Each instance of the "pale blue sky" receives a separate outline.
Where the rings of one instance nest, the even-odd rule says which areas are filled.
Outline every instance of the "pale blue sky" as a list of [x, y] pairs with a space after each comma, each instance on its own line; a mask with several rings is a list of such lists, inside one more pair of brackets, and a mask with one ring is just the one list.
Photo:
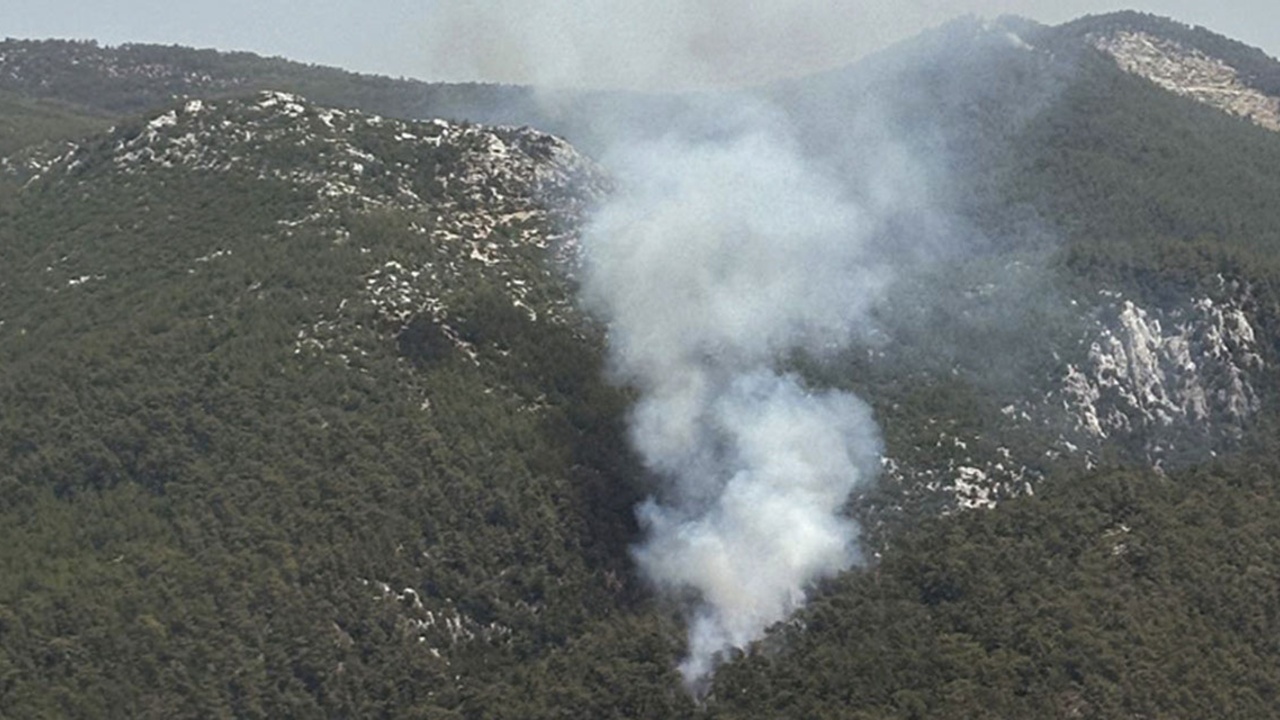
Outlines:
[[[0, 37], [92, 38], [105, 43], [148, 42], [248, 51], [369, 72], [434, 80], [564, 81], [566, 76], [599, 84], [615, 83], [612, 65], [654, 62], [646, 81], [654, 85], [689, 75], [680, 63], [692, 59], [734, 69], [737, 79], [837, 64], [961, 14], [1017, 14], [1052, 23], [1124, 7], [1096, 0], [599, 0], [223, 0], [214, 3], [179, 0], [0, 0]], [[1133, 0], [1128, 6], [1210, 28], [1280, 56], [1280, 22], [1276, 22], [1276, 0]], [[563, 73], [545, 74], [547, 66], [565, 65]], [[746, 15], [751, 20], [736, 23], [724, 19]], [[561, 50], [576, 45], [569, 60]]]

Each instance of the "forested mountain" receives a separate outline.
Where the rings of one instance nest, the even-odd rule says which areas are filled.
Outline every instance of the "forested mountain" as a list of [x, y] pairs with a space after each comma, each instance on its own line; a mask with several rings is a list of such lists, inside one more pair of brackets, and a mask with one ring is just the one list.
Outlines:
[[[601, 94], [567, 99], [551, 114], [524, 88], [428, 85], [208, 50], [8, 40], [0, 50], [0, 717], [1269, 717], [1280, 698], [1280, 493], [1275, 488], [1280, 349], [1280, 138], [1267, 121], [1280, 66], [1258, 50], [1163, 19], [1125, 12], [1047, 28], [1024, 20], [958, 21], [849, 67], [760, 89], [786, 111], [807, 151], [850, 179], [890, 126], [896, 139], [939, 159], [931, 208], [947, 220], [940, 262], [904, 263], [867, 348], [788, 362], [812, 386], [855, 390], [872, 404], [885, 435], [882, 478], [846, 508], [867, 528], [868, 563], [814, 589], [810, 605], [721, 669], [699, 699], [682, 688], [675, 668], [685, 642], [680, 610], [641, 580], [627, 551], [640, 537], [633, 507], [652, 487], [623, 429], [633, 392], [609, 381], [602, 327], [574, 301], [583, 221], [615, 182], [585, 151], [599, 140], [576, 114], [608, 110], [619, 123], [686, 111], [691, 99]], [[1221, 89], [1249, 88], [1246, 106], [1183, 90], [1209, 73]], [[933, 232], [933, 215], [903, 213], [897, 232]], [[835, 131], [873, 102], [878, 124]], [[831, 137], [868, 141], [832, 151]]]
[[174, 46], [130, 44], [107, 48], [90, 41], [26, 40], [7, 39], [0, 43], [0, 88], [27, 98], [60, 103], [77, 111], [96, 116], [117, 116], [154, 110], [185, 96], [209, 98], [244, 95], [259, 90], [287, 91], [306, 95], [315, 101], [339, 107], [359, 107], [368, 111], [405, 117], [424, 117], [490, 119], [495, 112], [534, 111], [529, 88], [469, 83], [447, 84], [365, 75], [243, 52], [227, 53]]

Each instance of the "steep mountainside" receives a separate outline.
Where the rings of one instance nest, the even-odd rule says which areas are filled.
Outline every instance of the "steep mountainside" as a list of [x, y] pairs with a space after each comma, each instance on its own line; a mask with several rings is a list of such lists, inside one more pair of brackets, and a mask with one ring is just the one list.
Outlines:
[[[367, 714], [379, 707], [456, 706], [500, 671], [537, 658], [623, 606], [632, 593], [623, 550], [633, 528], [628, 460], [616, 424], [622, 398], [602, 381], [597, 339], [574, 314], [555, 255], [572, 251], [578, 216], [602, 186], [595, 167], [561, 141], [534, 131], [398, 121], [315, 106], [294, 96], [266, 92], [249, 100], [193, 101], [47, 157], [36, 151], [13, 163], [24, 185], [0, 221], [0, 384], [3, 508], [4, 708], [18, 716], [99, 715], [110, 705], [149, 715], [221, 713], [276, 716], [332, 712]], [[676, 693], [665, 653], [655, 656], [650, 673], [666, 697]], [[69, 683], [67, 692], [43, 692], [56, 674]], [[69, 648], [43, 661], [48, 642]]]
[[[1280, 346], [1280, 135], [1231, 115], [1265, 122], [1273, 60], [1208, 32], [1133, 13], [1044, 27], [1022, 20], [958, 21], [855, 66], [761, 90], [787, 111], [802, 144], [857, 194], [868, 154], [901, 150], [932, 158], [936, 175], [907, 178], [930, 197], [886, 223], [887, 234], [939, 233], [938, 258], [902, 260], [869, 342], [838, 357], [787, 359], [810, 386], [849, 389], [870, 401], [885, 435], [881, 482], [847, 507], [865, 526], [869, 563], [813, 590], [813, 604], [725, 666], [699, 702], [682, 690], [675, 668], [685, 643], [681, 608], [660, 599], [636, 572], [628, 551], [639, 535], [633, 508], [653, 485], [629, 450], [624, 425], [633, 392], [609, 383], [601, 329], [574, 301], [580, 231], [593, 206], [617, 190], [607, 172], [565, 139], [529, 128], [438, 119], [542, 121], [527, 89], [396, 82], [246, 55], [171, 48], [9, 40], [0, 49], [0, 717], [987, 717], [1267, 716], [1279, 695], [1280, 495], [1274, 489]], [[662, 118], [716, 101], [604, 94], [567, 100], [555, 122], [592, 145], [588, 110], [660, 135]]]
[[[939, 266], [914, 260], [903, 269], [882, 317], [885, 342], [841, 369], [817, 371], [822, 380], [874, 398], [889, 438], [884, 485], [903, 494], [880, 505], [990, 507], [1069, 467], [1089, 468], [1122, 460], [1158, 468], [1205, 460], [1237, 446], [1269, 410], [1265, 390], [1275, 384], [1273, 260], [1280, 218], [1267, 196], [1279, 191], [1280, 144], [1275, 136], [1129, 75], [1090, 44], [1076, 41], [1073, 25], [1055, 29], [1006, 18], [995, 24], [960, 20], [854, 67], [774, 88], [821, 158], [833, 155], [822, 142], [867, 103], [892, 130], [887, 140], [927, 148], [941, 168], [920, 190], [945, 208]], [[937, 215], [899, 221], [900, 232], [936, 233]], [[878, 125], [850, 143], [859, 149], [885, 142]], [[861, 157], [855, 149], [838, 168], [856, 178]]]

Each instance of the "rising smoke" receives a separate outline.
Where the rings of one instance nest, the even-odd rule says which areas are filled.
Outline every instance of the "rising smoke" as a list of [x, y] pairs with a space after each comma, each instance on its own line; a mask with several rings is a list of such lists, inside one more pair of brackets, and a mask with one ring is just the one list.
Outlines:
[[[849, 568], [859, 561], [859, 526], [843, 512], [852, 492], [875, 479], [882, 445], [869, 406], [851, 394], [812, 388], [785, 367], [796, 353], [820, 357], [841, 351], [872, 329], [871, 315], [891, 278], [884, 232], [895, 214], [927, 215], [924, 175], [884, 128], [872, 129], [849, 113], [830, 118], [878, 139], [876, 148], [823, 162], [821, 149], [798, 142], [794, 119], [761, 92], [740, 91], [686, 98], [655, 127], [595, 119], [595, 136], [608, 138], [601, 159], [617, 180], [618, 190], [598, 209], [583, 236], [583, 302], [607, 324], [613, 373], [640, 394], [630, 418], [630, 441], [660, 483], [637, 511], [646, 539], [634, 549], [635, 562], [654, 586], [688, 607], [690, 643], [680, 669], [690, 689], [700, 689], [728, 650], [745, 647], [800, 606], [813, 583]], [[519, 42], [526, 35], [493, 17], [479, 17], [505, 38], [501, 62], [544, 63], [552, 85], [570, 84], [595, 48], [575, 45], [572, 30]], [[614, 62], [635, 62], [638, 84], [646, 84], [676, 54], [694, 52], [706, 38], [659, 32], [660, 47], [623, 43]], [[547, 7], [581, 11], [576, 23], [611, 23], [597, 6], [556, 1]], [[774, 18], [790, 4], [779, 2], [767, 15]], [[914, 244], [894, 237], [895, 253]], [[847, 147], [850, 138], [836, 135], [832, 145]], [[766, 25], [766, 17], [738, 21]]]
[[819, 354], [839, 350], [868, 326], [867, 316], [886, 281], [886, 272], [868, 251], [874, 221], [844, 196], [841, 185], [807, 163], [778, 116], [754, 104], [733, 116], [732, 128], [719, 136], [673, 137], [621, 146], [605, 160], [622, 184], [614, 199], [599, 209], [584, 238], [584, 300], [607, 323], [614, 372], [641, 392], [630, 423], [631, 441], [649, 468], [668, 484], [638, 511], [647, 539], [634, 553], [641, 570], [663, 591], [692, 600], [689, 653], [680, 670], [691, 687], [705, 680], [723, 651], [744, 647], [799, 606], [810, 583], [850, 567], [857, 559], [857, 526], [840, 513], [853, 489], [874, 478], [879, 456], [878, 433], [867, 405], [849, 394], [813, 391], [778, 365], [798, 348]]

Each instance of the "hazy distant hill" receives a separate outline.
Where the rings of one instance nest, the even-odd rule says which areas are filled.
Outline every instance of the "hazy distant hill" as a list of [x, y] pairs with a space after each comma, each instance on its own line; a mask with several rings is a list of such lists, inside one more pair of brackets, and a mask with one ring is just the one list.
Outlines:
[[228, 53], [175, 46], [128, 44], [112, 47], [90, 42], [50, 40], [39, 41], [7, 39], [0, 43], [0, 88], [34, 99], [59, 102], [86, 114], [100, 116], [124, 116], [157, 109], [187, 97], [220, 97], [242, 95], [265, 89], [298, 93], [323, 104], [400, 117], [469, 119], [475, 121], [500, 121], [511, 114], [536, 113], [529, 88], [473, 83], [449, 84], [357, 74], [334, 68], [305, 64], [243, 52]]
[[[569, 98], [551, 114], [521, 88], [394, 81], [248, 55], [165, 47], [6, 40], [0, 53], [0, 717], [1067, 717], [1268, 716], [1280, 689], [1280, 501], [1274, 489], [1280, 328], [1280, 135], [1176, 84], [1203, 71], [1274, 100], [1275, 60], [1203, 30], [1126, 12], [1051, 28], [1020, 20], [958, 21], [853, 66], [768, 88], [812, 150], [855, 183], [880, 126], [865, 127], [866, 145], [832, 149], [833, 128], [872, 104], [897, 139], [938, 159], [946, 185], [932, 188], [961, 253], [903, 275], [882, 317], [883, 343], [834, 359], [794, 358], [809, 383], [854, 389], [872, 402], [887, 437], [881, 485], [849, 507], [869, 526], [875, 563], [819, 588], [812, 606], [722, 670], [703, 705], [678, 687], [682, 622], [635, 574], [626, 548], [637, 539], [633, 508], [648, 486], [622, 430], [632, 394], [605, 382], [601, 331], [573, 302], [577, 236], [592, 204], [612, 191], [612, 179], [580, 149], [543, 131], [426, 118], [543, 124], [594, 147], [588, 112], [639, 125], [686, 109], [686, 99], [606, 94]], [[902, 216], [899, 232], [926, 231], [925, 218]]]

